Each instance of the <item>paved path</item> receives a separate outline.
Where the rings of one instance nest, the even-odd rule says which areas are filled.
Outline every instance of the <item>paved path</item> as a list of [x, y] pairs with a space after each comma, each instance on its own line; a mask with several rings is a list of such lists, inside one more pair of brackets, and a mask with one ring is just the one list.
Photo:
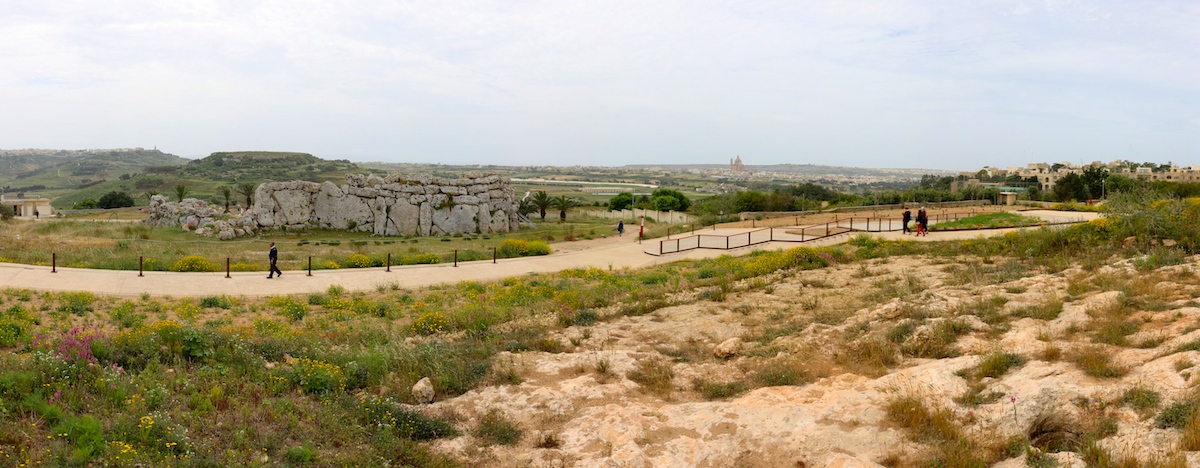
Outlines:
[[[261, 296], [322, 291], [335, 284], [351, 290], [369, 290], [394, 284], [404, 288], [411, 288], [470, 280], [487, 281], [534, 273], [555, 272], [572, 268], [595, 267], [603, 269], [637, 268], [686, 259], [708, 258], [723, 255], [740, 255], [756, 250], [784, 249], [802, 245], [817, 247], [845, 242], [851, 233], [800, 244], [787, 242], [772, 242], [731, 250], [700, 249], [655, 257], [643, 252], [647, 245], [638, 243], [631, 237], [612, 237], [554, 245], [556, 252], [549, 256], [503, 259], [494, 264], [490, 261], [462, 262], [457, 268], [450, 264], [395, 266], [388, 272], [381, 268], [318, 270], [308, 277], [304, 271], [288, 270], [282, 277], [267, 280], [264, 272], [234, 272], [229, 279], [222, 273], [145, 272], [143, 278], [130, 271], [59, 268], [56, 274], [49, 267], [0, 263], [0, 287], [24, 288], [48, 291], [88, 290], [102, 295], [135, 296], [145, 293], [155, 296], [200, 296], [222, 294], [237, 296]], [[999, 235], [1017, 229], [999, 229], [983, 231], [932, 232], [928, 237], [917, 238], [893, 232], [869, 234], [886, 239], [905, 239], [921, 241], [937, 241]], [[1083, 221], [1097, 217], [1094, 213], [1068, 213], [1045, 211], [1024, 212], [1054, 222]], [[716, 233], [729, 234], [748, 231], [748, 229], [719, 229]]]

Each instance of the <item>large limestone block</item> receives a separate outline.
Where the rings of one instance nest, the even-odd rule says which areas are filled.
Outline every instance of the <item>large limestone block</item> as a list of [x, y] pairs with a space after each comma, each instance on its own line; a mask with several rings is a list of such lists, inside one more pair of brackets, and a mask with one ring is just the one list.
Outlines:
[[379, 190], [374, 187], [357, 187], [350, 185], [352, 186], [347, 187], [347, 193], [350, 195], [368, 199], [376, 198], [379, 194]]
[[492, 224], [490, 207], [487, 203], [478, 204], [477, 223], [479, 232], [486, 233], [495, 232], [491, 225]]
[[377, 235], [386, 235], [388, 220], [387, 212], [388, 204], [388, 199], [381, 197], [367, 202], [371, 208], [373, 221], [371, 231]]
[[418, 227], [419, 235], [423, 236], [427, 236], [431, 235], [432, 230], [433, 210], [434, 212], [431, 202], [427, 201], [420, 204]]
[[479, 231], [478, 218], [479, 207], [475, 205], [461, 204], [455, 206], [451, 211], [451, 215], [450, 220], [452, 229], [449, 233], [473, 233]]
[[405, 200], [401, 199], [396, 201], [391, 207], [388, 216], [391, 228], [395, 230], [395, 235], [401, 235], [406, 236], [419, 234], [420, 207], [409, 203]]
[[490, 217], [490, 226], [491, 232], [509, 232], [513, 230], [510, 229], [509, 216], [504, 210], [494, 210]]

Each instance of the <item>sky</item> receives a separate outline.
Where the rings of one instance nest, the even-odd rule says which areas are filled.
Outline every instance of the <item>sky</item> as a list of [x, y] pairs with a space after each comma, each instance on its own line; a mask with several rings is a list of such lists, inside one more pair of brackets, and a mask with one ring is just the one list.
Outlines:
[[737, 155], [748, 165], [781, 163], [964, 170], [1039, 162], [1146, 161], [1200, 165], [1200, 1], [1120, 1], [888, 0], [776, 1], [634, 0], [374, 1], [0, 0], [0, 149], [152, 147], [192, 159], [218, 151], [263, 150], [308, 152], [323, 158], [369, 161], [520, 165], [722, 164]]

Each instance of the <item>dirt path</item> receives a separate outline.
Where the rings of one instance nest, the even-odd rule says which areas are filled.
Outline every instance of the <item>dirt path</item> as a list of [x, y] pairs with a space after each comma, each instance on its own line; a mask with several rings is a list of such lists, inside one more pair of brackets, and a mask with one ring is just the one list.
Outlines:
[[[639, 244], [633, 236], [616, 237], [555, 244], [555, 253], [547, 256], [505, 259], [493, 263], [489, 261], [463, 262], [456, 267], [450, 264], [394, 266], [389, 273], [383, 268], [317, 270], [307, 277], [304, 271], [287, 271], [282, 277], [268, 280], [263, 272], [234, 272], [229, 279], [222, 273], [147, 272], [140, 278], [136, 272], [126, 271], [59, 268], [53, 274], [50, 267], [0, 263], [0, 287], [53, 291], [88, 290], [102, 295], [129, 296], [148, 294], [155, 296], [198, 296], [224, 294], [238, 296], [261, 296], [322, 291], [335, 284], [353, 291], [395, 286], [411, 288], [464, 281], [487, 281], [533, 273], [554, 272], [566, 269], [594, 267], [605, 269], [636, 268], [673, 261], [731, 255], [742, 255], [755, 250], [783, 249], [800, 245], [821, 246], [844, 242], [851, 236], [842, 235], [806, 243], [773, 242], [732, 250], [701, 249], [655, 257], [645, 253], [646, 243]], [[998, 229], [983, 231], [936, 232], [922, 238], [905, 237], [895, 232], [870, 234], [886, 239], [905, 238], [922, 241], [936, 241], [999, 235], [1015, 229]], [[1068, 213], [1039, 210], [1022, 213], [1052, 221], [1084, 221], [1096, 217], [1095, 213]], [[719, 229], [705, 233], [734, 234], [750, 229]]]

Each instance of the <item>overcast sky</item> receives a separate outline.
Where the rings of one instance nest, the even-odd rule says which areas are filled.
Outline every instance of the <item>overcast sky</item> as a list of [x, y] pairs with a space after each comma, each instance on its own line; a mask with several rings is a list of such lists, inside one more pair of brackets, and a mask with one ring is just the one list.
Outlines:
[[0, 0], [0, 149], [151, 147], [190, 158], [217, 151], [256, 150], [304, 151], [332, 160], [495, 164], [614, 165], [645, 163], [721, 163], [738, 154], [748, 164], [782, 163], [959, 169], [1058, 161], [1131, 160], [1200, 164], [1200, 1], [730, 1], [488, 1], [204, 1]]

